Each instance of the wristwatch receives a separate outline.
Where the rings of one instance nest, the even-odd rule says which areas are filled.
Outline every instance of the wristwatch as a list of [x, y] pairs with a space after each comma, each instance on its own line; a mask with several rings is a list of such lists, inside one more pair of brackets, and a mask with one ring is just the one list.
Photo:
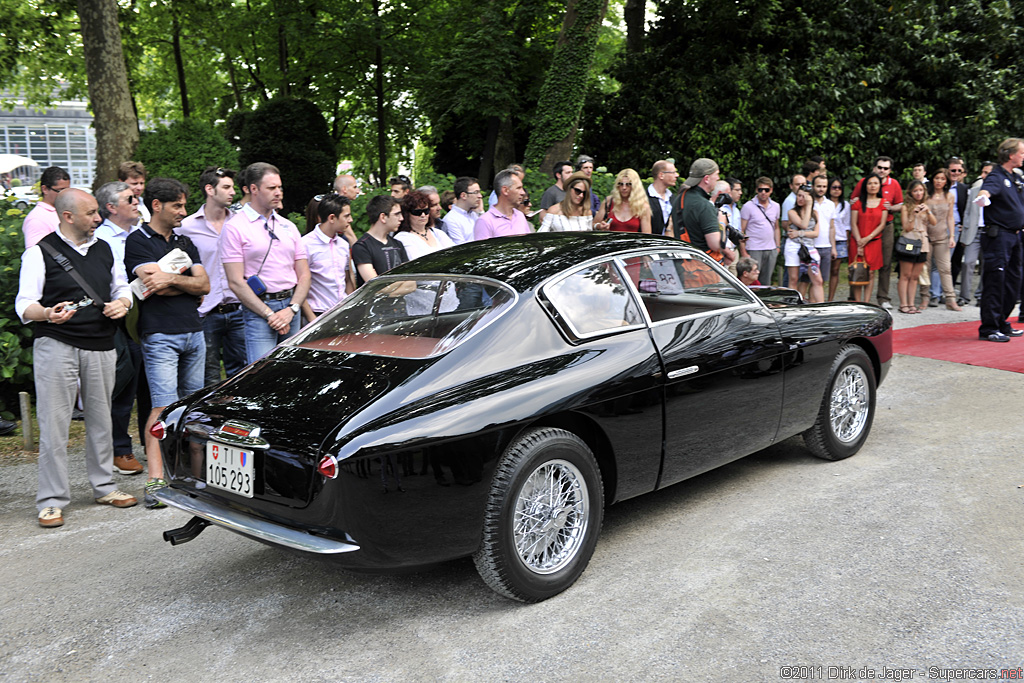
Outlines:
[[300, 306], [297, 304], [293, 303], [289, 305], [289, 307], [295, 315], [299, 314], [301, 310]]

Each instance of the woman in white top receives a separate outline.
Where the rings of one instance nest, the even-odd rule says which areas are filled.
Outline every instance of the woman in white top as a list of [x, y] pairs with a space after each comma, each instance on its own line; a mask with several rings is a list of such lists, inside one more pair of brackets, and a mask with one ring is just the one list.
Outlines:
[[833, 221], [835, 229], [836, 251], [836, 257], [832, 259], [830, 276], [828, 302], [833, 300], [839, 283], [840, 269], [844, 259], [848, 259], [848, 245], [850, 226], [850, 204], [845, 200], [843, 183], [840, 178], [834, 178], [829, 182], [828, 197], [836, 207], [833, 217]]
[[[804, 185], [797, 190], [795, 206], [788, 213], [789, 226], [785, 248], [785, 264], [788, 269], [790, 286], [795, 286], [802, 295], [807, 295], [807, 285], [799, 281], [801, 274], [806, 273], [810, 281], [810, 292], [807, 299], [811, 302], [824, 302], [823, 279], [820, 272], [820, 257], [814, 243], [819, 229], [817, 212], [814, 207], [810, 186]], [[802, 246], [807, 248], [810, 260], [802, 261], [799, 253]]]
[[[448, 235], [442, 231], [433, 227], [434, 222], [430, 212], [428, 195], [418, 191], [411, 191], [401, 201], [403, 219], [394, 238], [402, 243], [410, 261], [424, 255], [450, 247], [454, 244]], [[415, 291], [404, 296], [409, 315], [423, 315], [431, 312], [437, 289], [432, 289], [424, 283]], [[441, 312], [454, 310], [459, 303], [454, 288], [449, 287], [442, 296]]]
[[593, 215], [590, 208], [591, 202], [591, 188], [589, 179], [583, 173], [574, 173], [565, 184], [565, 196], [562, 201], [549, 207], [538, 232], [557, 231], [591, 231], [593, 227]]

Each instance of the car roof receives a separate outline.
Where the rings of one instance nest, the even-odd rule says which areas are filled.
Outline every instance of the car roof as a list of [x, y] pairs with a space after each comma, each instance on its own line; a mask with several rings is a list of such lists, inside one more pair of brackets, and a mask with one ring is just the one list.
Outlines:
[[551, 232], [489, 239], [464, 243], [423, 256], [388, 271], [387, 276], [418, 273], [441, 273], [488, 277], [506, 283], [521, 292], [531, 289], [557, 274], [578, 264], [600, 257], [645, 248], [675, 248], [692, 249], [677, 239], [647, 234], [614, 232]]

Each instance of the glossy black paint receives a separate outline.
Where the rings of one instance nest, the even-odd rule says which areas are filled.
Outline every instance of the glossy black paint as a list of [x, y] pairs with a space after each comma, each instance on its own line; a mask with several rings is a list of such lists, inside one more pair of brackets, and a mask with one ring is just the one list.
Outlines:
[[[607, 502], [616, 502], [677, 482], [809, 428], [820, 405], [831, 362], [842, 344], [859, 343], [869, 350], [881, 381], [891, 358], [891, 317], [876, 307], [848, 304], [789, 307], [777, 304], [787, 293], [772, 291], [772, 309], [757, 303], [582, 340], [569, 339], [547, 312], [538, 289], [550, 278], [589, 259], [646, 249], [684, 249], [677, 240], [615, 233], [562, 233], [473, 242], [417, 259], [391, 272], [388, 277], [427, 272], [480, 275], [506, 282], [520, 294], [517, 302], [504, 316], [449, 353], [427, 359], [388, 358], [284, 346], [210, 392], [200, 392], [167, 409], [170, 435], [162, 444], [171, 485], [203, 499], [290, 527], [359, 544], [361, 550], [337, 556], [336, 560], [356, 569], [414, 566], [472, 554], [479, 545], [484, 505], [498, 457], [523, 429], [538, 425], [559, 426], [586, 440], [601, 466]], [[256, 497], [247, 499], [210, 487], [201, 488], [206, 438], [228, 418], [258, 423], [271, 448], [256, 455]], [[330, 481], [314, 471], [324, 454], [335, 455], [341, 463], [339, 477]], [[669, 372], [696, 365], [696, 373], [669, 381]], [[754, 429], [736, 429], [737, 415]]]

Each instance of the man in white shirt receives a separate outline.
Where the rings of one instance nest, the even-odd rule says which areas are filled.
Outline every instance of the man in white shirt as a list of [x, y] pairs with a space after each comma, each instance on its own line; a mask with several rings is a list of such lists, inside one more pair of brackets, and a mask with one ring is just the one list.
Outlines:
[[835, 237], [834, 215], [836, 210], [835, 204], [826, 197], [828, 182], [826, 175], [817, 175], [813, 182], [813, 193], [819, 224], [818, 235], [815, 239], [814, 245], [820, 257], [820, 268], [824, 285], [828, 284], [830, 277], [832, 259], [837, 257]]
[[454, 184], [454, 192], [456, 196], [451, 210], [445, 217], [443, 222], [444, 230], [455, 244], [471, 241], [474, 239], [473, 232], [478, 215], [475, 211], [480, 206], [481, 192], [478, 180], [471, 177], [459, 177]]
[[672, 191], [677, 182], [679, 174], [673, 162], [666, 160], [659, 160], [654, 163], [651, 173], [653, 180], [647, 189], [652, 215], [651, 225], [653, 234], [662, 234], [674, 237], [670, 219]]

